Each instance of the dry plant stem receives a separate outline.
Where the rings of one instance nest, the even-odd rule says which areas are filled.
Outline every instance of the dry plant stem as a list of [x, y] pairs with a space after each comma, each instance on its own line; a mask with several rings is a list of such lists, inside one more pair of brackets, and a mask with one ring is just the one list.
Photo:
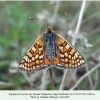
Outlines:
[[69, 27], [72, 29], [76, 24], [78, 19], [79, 11], [77, 13], [71, 22], [70, 21]]
[[47, 74], [46, 76], [47, 72], [47, 70], [46, 68], [43, 72], [43, 75], [41, 81], [41, 85], [40, 89], [43, 90], [47, 89], [46, 88], [46, 86]]
[[37, 71], [36, 73], [32, 74], [31, 73], [30, 79], [33, 83], [34, 82], [38, 80], [41, 80], [41, 77], [43, 73], [42, 71]]
[[38, 28], [37, 37], [41, 32], [41, 25], [39, 25], [39, 30]]
[[82, 4], [81, 10], [79, 16], [79, 18], [76, 29], [74, 36], [72, 40], [72, 45], [74, 46], [76, 42], [76, 38], [79, 32], [82, 20], [84, 12], [86, 1], [87, 0], [84, 0]]
[[96, 33], [100, 31], [100, 26], [97, 27], [89, 32], [91, 33], [90, 36], [91, 37]]
[[100, 62], [89, 71], [79, 79], [76, 83], [70, 90], [74, 90], [78, 85], [78, 84], [82, 82], [82, 80], [88, 76], [89, 75], [100, 67]]
[[[80, 28], [83, 15], [85, 7], [86, 0], [84, 0], [82, 4], [81, 10], [80, 13], [79, 18], [76, 29], [75, 34], [72, 40], [73, 40], [72, 43], [73, 47], [75, 45], [77, 34], [78, 36], [78, 32]], [[64, 73], [62, 81], [59, 89], [62, 90], [64, 87], [64, 83], [66, 78], [67, 70], [67, 68]]]
[[54, 79], [53, 70], [52, 65], [49, 69], [50, 76], [52, 85], [52, 89], [55, 90]]
[[[71, 29], [75, 27], [76, 24], [78, 19], [79, 12], [79, 10], [75, 16], [72, 21], [71, 21], [69, 26]], [[85, 7], [85, 10], [87, 10], [91, 3], [91, 1], [88, 1]]]
[[99, 80], [99, 73], [97, 69], [96, 72], [96, 73], [94, 81], [94, 85], [93, 90], [95, 90], [98, 84]]
[[30, 78], [29, 78], [27, 73], [25, 72], [21, 72], [29, 84], [30, 84], [31, 88], [33, 88], [33, 84], [34, 85]]
[[[79, 16], [79, 18], [76, 28], [74, 36], [72, 40], [72, 44], [74, 47], [77, 39], [77, 35], [78, 36], [81, 25], [84, 12], [86, 3], [86, 0], [84, 0], [82, 4]], [[73, 80], [75, 80], [76, 76], [77, 70], [72, 71], [73, 74], [72, 75]]]
[[66, 80], [67, 68], [64, 72], [63, 78], [60, 86], [59, 90], [63, 90], [64, 86], [65, 78]]
[[[88, 75], [88, 79], [90, 84], [91, 90], [93, 90], [93, 82], [91, 76], [92, 75]], [[86, 60], [85, 64], [86, 62], [85, 70], [86, 68], [86, 72], [89, 72], [89, 68]]]
[[93, 14], [87, 18], [82, 21], [82, 25], [83, 24], [90, 20], [94, 18], [100, 14], [100, 9], [99, 11]]
[[55, 8], [52, 19], [53, 21], [52, 20], [53, 24], [52, 22], [51, 25], [52, 28], [55, 21], [55, 18], [59, 9], [61, 1], [57, 1], [57, 4], [56, 2]]

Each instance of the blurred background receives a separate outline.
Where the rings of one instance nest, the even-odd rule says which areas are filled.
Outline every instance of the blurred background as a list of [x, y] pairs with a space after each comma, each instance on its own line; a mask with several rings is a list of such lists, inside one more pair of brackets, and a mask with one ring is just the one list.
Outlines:
[[[52, 84], [49, 73], [48, 69], [40, 71], [28, 73], [26, 72], [21, 72], [18, 68], [19, 63], [21, 59], [37, 37], [40, 33], [45, 31], [46, 30], [48, 25], [51, 25], [53, 28], [53, 30], [57, 31], [63, 35], [67, 40], [68, 42], [72, 43], [72, 41], [75, 31], [80, 14], [81, 7], [82, 5], [82, 1], [58, 1], [60, 2], [54, 1], [5, 1], [0, 1], [0, 89], [3, 90], [52, 90]], [[82, 21], [80, 29], [77, 36], [76, 41], [75, 47], [81, 52], [84, 57], [86, 61], [86, 66], [82, 68], [75, 70], [68, 70], [66, 76], [63, 86], [62, 90], [68, 90], [72, 88], [76, 90], [99, 90], [100, 88], [100, 69], [97, 67], [100, 66], [100, 2], [98, 1], [87, 1], [85, 7]], [[53, 67], [53, 75], [55, 90], [59, 90], [61, 86], [64, 73], [64, 70]], [[34, 20], [30, 20], [29, 17], [33, 17]], [[64, 17], [63, 15], [66, 11], [66, 15]], [[95, 71], [92, 71], [93, 68], [95, 68]], [[74, 88], [72, 86], [76, 85]], [[79, 81], [79, 84], [76, 82]]]

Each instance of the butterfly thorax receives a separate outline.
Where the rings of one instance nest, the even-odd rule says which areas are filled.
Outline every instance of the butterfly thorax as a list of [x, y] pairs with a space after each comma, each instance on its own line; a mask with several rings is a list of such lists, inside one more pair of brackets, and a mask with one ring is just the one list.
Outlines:
[[56, 53], [56, 46], [55, 42], [56, 38], [56, 34], [52, 31], [47, 31], [44, 35], [45, 46], [46, 52], [46, 56], [51, 60], [55, 57]]

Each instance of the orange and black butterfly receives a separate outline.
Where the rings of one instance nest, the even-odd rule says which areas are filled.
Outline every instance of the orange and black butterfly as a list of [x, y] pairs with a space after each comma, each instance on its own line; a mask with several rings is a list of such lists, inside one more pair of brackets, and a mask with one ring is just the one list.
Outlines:
[[31, 71], [41, 70], [47, 68], [51, 67], [49, 66], [54, 66], [58, 68], [62, 68], [64, 69], [69, 68], [73, 69], [78, 68], [84, 66], [85, 66], [85, 61], [81, 54], [72, 46], [66, 41], [64, 37], [63, 37], [57, 32], [52, 30], [50, 26], [48, 26], [48, 29], [38, 37], [34, 43], [31, 47], [27, 52], [20, 62], [19, 68], [22, 70]]

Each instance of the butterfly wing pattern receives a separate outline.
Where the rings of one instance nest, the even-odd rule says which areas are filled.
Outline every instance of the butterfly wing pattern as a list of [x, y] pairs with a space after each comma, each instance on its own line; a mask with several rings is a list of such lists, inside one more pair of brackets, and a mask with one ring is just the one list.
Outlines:
[[49, 59], [47, 58], [43, 58], [45, 57], [44, 44], [42, 35], [40, 36], [39, 36], [35, 42], [27, 52], [20, 62], [19, 68], [22, 70], [30, 71], [41, 70], [45, 68], [48, 68], [50, 65], [51, 64]]
[[58, 47], [57, 51], [58, 57], [57, 57], [59, 62], [58, 65], [57, 63], [55, 67], [62, 68], [66, 68], [64, 69], [69, 68], [73, 69], [84, 66], [85, 65], [85, 61], [81, 54], [72, 46], [58, 33], [57, 36], [57, 49]]
[[64, 37], [62, 37], [59, 33], [52, 30], [50, 26], [49, 26], [47, 30], [41, 35], [37, 38], [35, 42], [27, 52], [20, 62], [19, 67], [21, 70], [32, 71], [41, 70], [47, 68], [48, 68], [52, 65], [58, 68], [65, 68], [63, 69], [69, 68], [73, 69], [78, 68], [84, 66], [85, 66], [85, 61], [81, 54], [72, 46], [68, 43]]

